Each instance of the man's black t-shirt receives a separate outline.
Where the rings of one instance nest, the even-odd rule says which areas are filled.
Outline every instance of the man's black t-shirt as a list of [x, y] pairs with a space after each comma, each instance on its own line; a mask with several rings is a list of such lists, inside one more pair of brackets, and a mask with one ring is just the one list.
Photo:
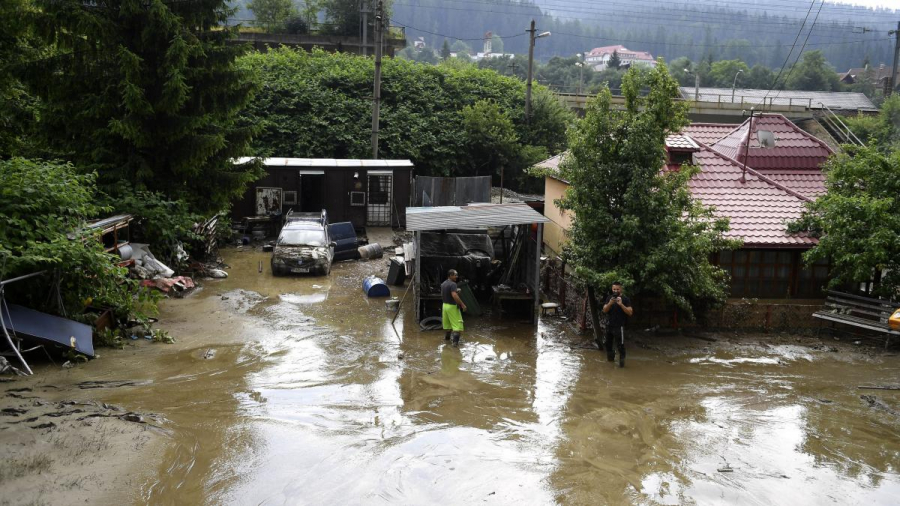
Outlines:
[[[610, 309], [608, 313], [609, 323], [610, 327], [623, 327], [627, 322], [629, 317], [618, 304], [614, 304]], [[627, 307], [631, 307], [630, 299], [626, 296], [622, 295], [622, 304]], [[604, 307], [611, 300], [613, 296], [609, 294], [604, 301]]]
[[442, 302], [448, 304], [456, 304], [456, 302], [453, 298], [451, 294], [457, 291], [457, 283], [449, 279], [447, 279], [442, 283], [441, 288]]

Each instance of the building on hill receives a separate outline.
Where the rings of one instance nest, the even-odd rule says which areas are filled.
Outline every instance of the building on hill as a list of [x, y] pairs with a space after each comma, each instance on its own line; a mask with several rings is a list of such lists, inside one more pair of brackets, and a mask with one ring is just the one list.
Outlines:
[[620, 58], [620, 68], [626, 68], [635, 65], [643, 65], [651, 67], [656, 67], [656, 62], [652, 55], [648, 52], [640, 51], [632, 51], [621, 45], [608, 46], [595, 48], [585, 54], [584, 61], [596, 71], [601, 71], [606, 69], [614, 53]]
[[[817, 243], [817, 239], [803, 234], [790, 234], [787, 229], [789, 223], [798, 219], [808, 203], [825, 193], [825, 178], [820, 167], [834, 152], [826, 143], [802, 130], [781, 114], [761, 114], [738, 125], [702, 123], [688, 126], [681, 133], [670, 135], [666, 140], [667, 163], [663, 170], [677, 170], [686, 162], [701, 168], [688, 184], [693, 196], [704, 204], [715, 208], [716, 215], [730, 219], [729, 237], [742, 239], [744, 243], [740, 250], [723, 252], [712, 260], [731, 275], [731, 298], [804, 299], [820, 298], [828, 278], [829, 266], [824, 261], [809, 268], [803, 266], [801, 255]], [[545, 254], [560, 254], [574, 216], [559, 209], [555, 202], [565, 193], [570, 184], [559, 176], [559, 165], [565, 157], [564, 153], [536, 165], [550, 175], [545, 177], [545, 216], [549, 219], [543, 237]]]
[[850, 85], [862, 82], [868, 77], [869, 82], [877, 88], [882, 90], [891, 77], [893, 67], [885, 66], [885, 63], [878, 66], [868, 66], [860, 68], [852, 68], [843, 73], [838, 73], [838, 77], [842, 83]]

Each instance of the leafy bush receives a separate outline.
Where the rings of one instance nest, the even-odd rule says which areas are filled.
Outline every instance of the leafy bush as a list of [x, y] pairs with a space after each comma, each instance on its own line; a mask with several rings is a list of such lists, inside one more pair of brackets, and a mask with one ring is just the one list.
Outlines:
[[[116, 266], [113, 257], [105, 252], [98, 238], [83, 229], [86, 221], [111, 210], [97, 204], [99, 200], [95, 184], [96, 174], [79, 174], [71, 164], [14, 158], [0, 162], [0, 223], [4, 224], [0, 229], [0, 277], [8, 278], [44, 270], [49, 270], [47, 277], [51, 282], [22, 282], [8, 286], [11, 298], [36, 309], [76, 316], [88, 305], [111, 307], [120, 321], [155, 310], [155, 298], [127, 277], [127, 270]], [[58, 285], [60, 295], [58, 303], [55, 290]]]
[[[481, 102], [491, 102], [493, 123], [484, 125], [483, 131], [499, 129], [507, 133], [494, 139], [500, 144], [481, 146], [487, 149], [510, 154], [505, 174], [510, 181], [539, 153], [556, 154], [565, 148], [567, 128], [574, 117], [544, 86], [534, 86], [532, 119], [529, 124], [524, 115], [525, 84], [518, 79], [454, 62], [434, 66], [398, 59], [389, 59], [383, 62], [382, 94], [379, 153], [381, 158], [410, 159], [416, 164], [417, 174], [443, 176], [499, 175], [500, 164], [483, 165], [469, 156], [472, 139], [463, 111]], [[253, 155], [262, 156], [341, 158], [366, 158], [370, 156], [371, 100], [374, 65], [372, 59], [346, 54], [332, 54], [317, 50], [310, 52], [282, 47], [265, 53], [248, 54], [239, 60], [239, 67], [258, 76], [260, 89], [243, 116], [243, 124], [260, 126], [261, 131], [253, 140]], [[510, 134], [514, 134], [516, 140], [509, 144]]]

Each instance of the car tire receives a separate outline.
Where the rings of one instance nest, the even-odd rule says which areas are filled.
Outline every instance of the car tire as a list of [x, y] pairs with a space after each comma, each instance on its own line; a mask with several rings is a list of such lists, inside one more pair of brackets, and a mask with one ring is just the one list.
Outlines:
[[269, 265], [271, 265], [271, 269], [273, 276], [278, 277], [282, 275], [280, 269], [275, 266], [274, 262], [273, 262]]
[[331, 264], [329, 264], [324, 267], [321, 270], [322, 275], [328, 276], [330, 273], [331, 268]]

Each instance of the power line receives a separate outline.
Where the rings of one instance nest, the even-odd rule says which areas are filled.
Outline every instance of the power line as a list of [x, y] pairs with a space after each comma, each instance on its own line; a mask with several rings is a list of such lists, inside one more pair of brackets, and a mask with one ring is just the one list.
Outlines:
[[[505, 14], [518, 14], [532, 16], [537, 14], [533, 12], [525, 12], [531, 9], [537, 9], [541, 15], [552, 18], [606, 20], [609, 18], [586, 18], [582, 16], [565, 16], [552, 14], [556, 12], [567, 12], [579, 14], [588, 13], [608, 14], [611, 9], [598, 9], [594, 6], [575, 9], [554, 8], [545, 3], [540, 6], [529, 3], [506, 3], [486, 2], [482, 0], [446, 0], [440, 5], [430, 5], [403, 3], [395, 3], [394, 5], [431, 9], [438, 9], [459, 10], [475, 12], [491, 12]], [[696, 22], [707, 22], [717, 21], [721, 24], [725, 24], [732, 19], [732, 13], [726, 12], [708, 12], [686, 5]], [[446, 3], [484, 5], [489, 6], [518, 8], [519, 12], [513, 12], [504, 10], [460, 8], [456, 7], [444, 7]], [[651, 14], [655, 12], [658, 5], [646, 6], [648, 10], [639, 11], [617, 8], [613, 9], [616, 14], [626, 13], [635, 14]], [[606, 2], [603, 7], [617, 6], [626, 7], [635, 7], [635, 2], [624, 3]], [[794, 26], [797, 22], [782, 22], [773, 20], [766, 22], [766, 25], [781, 25]], [[653, 17], [643, 16], [644, 19], [660, 19], [666, 21], [671, 21], [671, 17]], [[845, 27], [853, 29], [852, 24]], [[563, 5], [568, 8], [572, 5]], [[732, 12], [739, 15], [738, 11]], [[872, 23], [883, 23], [883, 21], [877, 22]]]
[[[814, 6], [815, 6], [816, 0], [812, 0], [809, 9], [802, 25], [788, 54], [774, 81], [772, 82], [772, 86], [767, 92], [763, 99], [764, 104], [768, 95], [777, 85], [778, 80], [782, 74], [789, 60], [799, 38], [803, 30], [803, 26], [808, 18], [811, 11]], [[821, 1], [824, 3], [824, 0]]]
[[[809, 31], [805, 40], [798, 54], [794, 64], [790, 69], [787, 76], [785, 78], [784, 83], [787, 82], [800, 59], [809, 39]], [[810, 30], [811, 31], [813, 26], [814, 27], [817, 21], [822, 9], [822, 5], [824, 5], [824, 0], [822, 0], [819, 9], [811, 27]], [[780, 94], [781, 90], [780, 89], [773, 99], [777, 99]]]
[[[704, 22], [704, 18], [697, 16], [691, 19], [682, 20], [665, 17], [646, 16], [641, 11], [623, 20], [635, 22], [639, 20], [662, 20], [666, 23], [639, 22], [640, 25], [646, 25], [670, 27], [674, 24], [696, 24], [726, 26], [733, 26], [732, 22], [719, 19]], [[537, 17], [538, 13], [522, 11], [512, 11], [489, 9], [479, 9], [455, 7], [449, 7], [442, 5], [425, 5], [396, 2], [392, 5], [428, 9], [458, 11], [470, 13], [475, 12], [500, 14], [527, 18]], [[604, 18], [580, 16], [565, 16], [545, 14], [540, 15], [550, 19], [572, 19], [582, 21], [588, 20], [597, 21], [608, 21], [610, 18]], [[764, 33], [776, 35], [783, 34], [783, 31], [769, 31], [756, 29], [753, 33]], [[843, 36], [832, 34], [816, 34], [821, 38], [837, 38]], [[765, 26], [779, 24], [795, 27], [796, 23], [788, 23], [766, 22]], [[830, 29], [836, 31], [841, 31], [841, 27], [833, 24], [825, 26]], [[848, 25], [843, 28], [852, 30], [853, 26]], [[844, 31], [848, 34], [853, 31]], [[742, 25], [747, 26], [749, 22]]]
[[[420, 32], [455, 40], [464, 41], [481, 41], [485, 38], [462, 38], [429, 31], [406, 24], [400, 22], [393, 18], [389, 20], [398, 26], [399, 26]], [[526, 35], [526, 32], [514, 35], [506, 36], [495, 35], [505, 40], [520, 37]]]

